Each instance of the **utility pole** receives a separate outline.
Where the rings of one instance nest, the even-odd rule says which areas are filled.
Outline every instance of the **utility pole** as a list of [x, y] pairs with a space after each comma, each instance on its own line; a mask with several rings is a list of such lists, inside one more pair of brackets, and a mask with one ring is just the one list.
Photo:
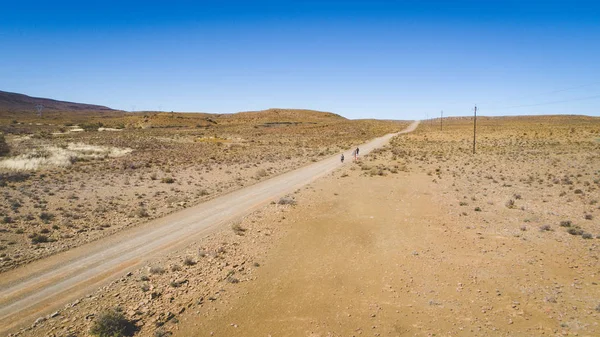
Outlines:
[[443, 129], [443, 110], [441, 111], [440, 126], [440, 131], [444, 130]]
[[473, 144], [473, 154], [475, 154], [476, 150], [476, 127], [477, 107], [475, 104], [474, 111], [474, 127]]

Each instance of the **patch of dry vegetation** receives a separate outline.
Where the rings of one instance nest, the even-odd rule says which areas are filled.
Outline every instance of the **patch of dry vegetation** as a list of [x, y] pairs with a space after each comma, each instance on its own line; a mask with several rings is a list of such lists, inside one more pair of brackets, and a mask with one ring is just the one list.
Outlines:
[[249, 112], [227, 115], [205, 114], [149, 113], [95, 115], [52, 113], [40, 120], [29, 115], [0, 117], [0, 131], [5, 133], [5, 147], [0, 140], [0, 149], [10, 148], [10, 156], [4, 155], [0, 170], [0, 182], [2, 197], [0, 204], [0, 246], [5, 247], [0, 253], [0, 271], [67, 249], [223, 194], [332, 155], [378, 136], [403, 129], [408, 123], [367, 120], [348, 120], [334, 114], [303, 110], [272, 109], [260, 112]]
[[599, 213], [598, 199], [600, 184], [600, 119], [580, 116], [548, 116], [534, 117], [478, 118], [478, 128], [476, 154], [472, 155], [472, 118], [452, 118], [444, 120], [444, 130], [439, 132], [439, 124], [429, 125], [425, 123], [416, 132], [394, 139], [387, 151], [392, 162], [410, 165], [413, 170], [425, 172], [437, 183], [448, 185], [455, 191], [457, 204], [469, 203], [509, 219], [520, 218], [521, 223], [526, 219], [542, 226], [557, 225], [566, 219], [570, 222], [595, 236], [600, 235], [600, 224], [593, 220]]

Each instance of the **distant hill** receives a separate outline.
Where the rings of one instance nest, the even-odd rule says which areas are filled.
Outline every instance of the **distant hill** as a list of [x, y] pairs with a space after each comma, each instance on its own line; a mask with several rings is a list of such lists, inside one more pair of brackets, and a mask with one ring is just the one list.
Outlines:
[[343, 120], [347, 119], [334, 113], [303, 109], [288, 109], [272, 108], [268, 110], [240, 112], [233, 114], [225, 114], [219, 115], [219, 119], [226, 119], [228, 118], [253, 120], [257, 121], [261, 120], [270, 121], [268, 120], [277, 121], [315, 121], [338, 120]]
[[71, 112], [113, 112], [117, 111], [105, 106], [70, 102], [44, 98], [32, 97], [22, 94], [0, 91], [0, 113], [23, 114], [37, 114], [36, 106], [40, 105], [43, 106], [43, 113], [62, 112], [70, 113]]

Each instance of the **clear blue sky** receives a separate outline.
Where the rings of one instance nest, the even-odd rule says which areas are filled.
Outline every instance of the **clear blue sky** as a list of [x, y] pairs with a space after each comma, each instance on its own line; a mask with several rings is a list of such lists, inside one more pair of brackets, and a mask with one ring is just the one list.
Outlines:
[[573, 114], [600, 115], [600, 1], [511, 0], [447, 1], [176, 1], [3, 1], [0, 13], [0, 89], [34, 96], [105, 105], [124, 110], [194, 111], [224, 113], [280, 107], [285, 108], [305, 108], [335, 112], [349, 118], [413, 119], [437, 116], [443, 109], [445, 116], [470, 115], [475, 103], [483, 115], [547, 114]]

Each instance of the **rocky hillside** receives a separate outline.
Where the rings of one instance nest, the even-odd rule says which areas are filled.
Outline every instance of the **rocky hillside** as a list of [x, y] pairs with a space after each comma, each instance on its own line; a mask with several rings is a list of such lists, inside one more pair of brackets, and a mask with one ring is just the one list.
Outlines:
[[0, 91], [0, 113], [25, 113], [36, 114], [37, 112], [36, 106], [40, 105], [43, 106], [43, 112], [114, 112], [115, 110], [104, 106], [78, 103], [62, 101], [44, 98], [32, 97], [22, 94]]

